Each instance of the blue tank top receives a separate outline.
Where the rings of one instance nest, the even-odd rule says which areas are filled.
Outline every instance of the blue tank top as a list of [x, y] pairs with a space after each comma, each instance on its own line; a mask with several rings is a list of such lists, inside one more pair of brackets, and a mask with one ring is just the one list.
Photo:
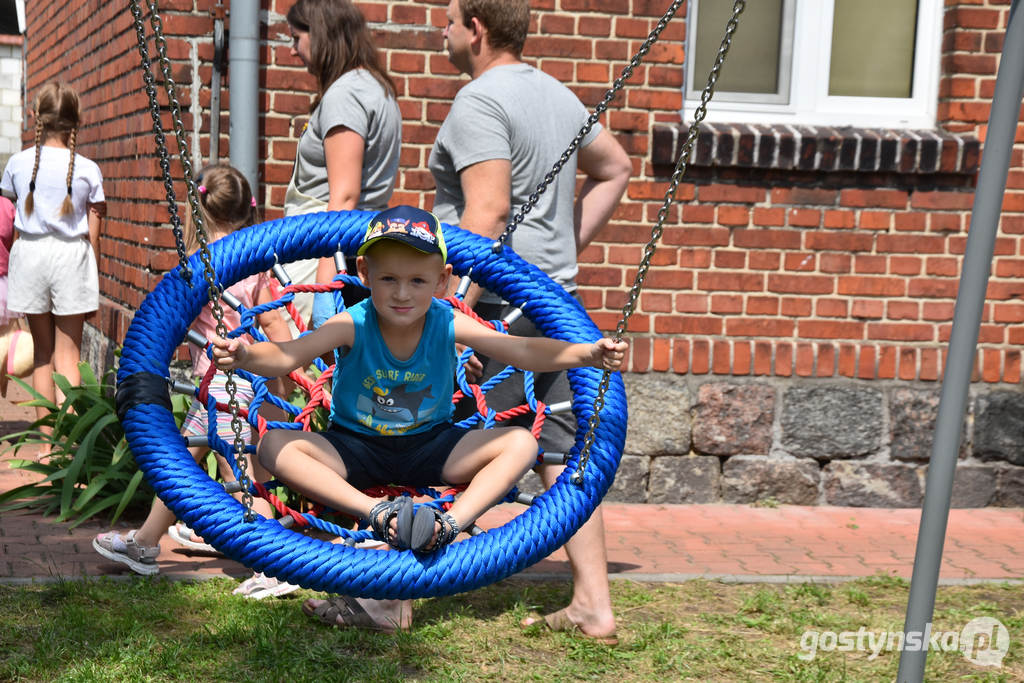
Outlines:
[[346, 353], [341, 350], [333, 381], [331, 417], [334, 423], [349, 430], [374, 435], [396, 435], [422, 432], [451, 419], [453, 408], [454, 373], [457, 357], [454, 339], [454, 313], [450, 306], [435, 299], [428, 310], [419, 344], [411, 357], [401, 362], [392, 355], [381, 336], [376, 313], [369, 298], [347, 309], [355, 324], [353, 347]]

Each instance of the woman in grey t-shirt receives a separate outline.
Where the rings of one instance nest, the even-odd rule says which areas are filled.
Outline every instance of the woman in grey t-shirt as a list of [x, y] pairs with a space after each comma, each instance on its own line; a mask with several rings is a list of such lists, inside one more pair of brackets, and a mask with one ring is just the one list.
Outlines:
[[[300, 58], [317, 80], [318, 92], [313, 104], [309, 120], [300, 137], [293, 174], [285, 197], [285, 215], [299, 215], [318, 211], [359, 209], [377, 211], [387, 208], [396, 183], [401, 140], [401, 115], [397, 104], [395, 85], [381, 63], [364, 18], [350, 0], [299, 0], [288, 10], [287, 19], [293, 40], [292, 54]], [[289, 272], [295, 283], [329, 282], [335, 273], [331, 259], [313, 259], [289, 265]], [[310, 318], [312, 302], [308, 294], [304, 302], [297, 296], [295, 302], [304, 318]], [[329, 295], [322, 298], [324, 303], [332, 299]]]

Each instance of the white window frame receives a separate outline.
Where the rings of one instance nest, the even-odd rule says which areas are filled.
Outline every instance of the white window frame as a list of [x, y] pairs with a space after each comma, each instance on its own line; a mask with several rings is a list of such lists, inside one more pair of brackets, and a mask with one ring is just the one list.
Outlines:
[[[790, 96], [780, 103], [778, 96], [741, 93], [716, 92], [708, 107], [707, 122], [814, 125], [930, 129], [935, 127], [940, 69], [942, 27], [944, 8], [943, 0], [918, 0], [917, 26], [915, 41], [912, 94], [910, 98], [841, 97], [828, 95], [832, 27], [834, 4], [831, 0], [783, 0], [783, 46], [780, 70], [784, 69], [788, 55], [792, 64], [790, 74], [779, 73], [784, 94], [787, 78]], [[691, 122], [708, 74], [693, 74], [692, 60], [687, 59], [685, 70], [683, 120]], [[691, 7], [687, 25], [687, 54], [695, 41], [696, 23], [695, 19], [696, 3], [690, 3]], [[733, 40], [743, 40], [743, 15]], [[791, 40], [791, 52], [787, 53], [786, 39]]]

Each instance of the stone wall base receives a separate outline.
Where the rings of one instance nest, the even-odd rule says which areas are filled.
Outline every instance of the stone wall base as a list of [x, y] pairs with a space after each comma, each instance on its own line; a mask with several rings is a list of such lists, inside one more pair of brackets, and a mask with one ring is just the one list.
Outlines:
[[[625, 375], [630, 414], [628, 434], [620, 467], [606, 501], [642, 503], [724, 503], [822, 505], [880, 507], [919, 507], [922, 503], [941, 389], [939, 385], [828, 380], [786, 379], [707, 381], [684, 375], [651, 373]], [[978, 384], [973, 386], [963, 428], [952, 497], [952, 507], [1024, 506], [1024, 391]], [[538, 480], [525, 482], [524, 490], [539, 492]]]

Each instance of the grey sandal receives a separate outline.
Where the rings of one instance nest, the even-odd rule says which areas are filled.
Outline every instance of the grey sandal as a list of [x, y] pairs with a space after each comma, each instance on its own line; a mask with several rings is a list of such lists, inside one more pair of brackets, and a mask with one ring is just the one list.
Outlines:
[[[421, 505], [415, 512], [409, 540], [410, 546], [416, 552], [432, 552], [454, 541], [460, 531], [458, 524], [452, 516], [431, 505]], [[435, 524], [439, 524], [440, 528], [434, 541]]]
[[[378, 503], [371, 509], [368, 521], [376, 536], [392, 547], [402, 550], [410, 548], [411, 531], [413, 516], [413, 504], [411, 499], [406, 496], [402, 496], [390, 501], [382, 501]], [[397, 533], [392, 533], [391, 525], [391, 520], [396, 520]]]

